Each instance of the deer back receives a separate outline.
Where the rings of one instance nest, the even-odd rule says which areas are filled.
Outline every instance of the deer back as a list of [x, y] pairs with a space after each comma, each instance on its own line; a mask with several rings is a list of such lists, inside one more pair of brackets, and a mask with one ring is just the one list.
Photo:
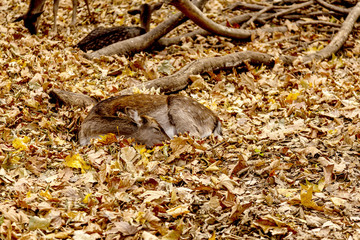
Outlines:
[[136, 142], [138, 142], [150, 146], [161, 143], [161, 142], [170, 139], [156, 120], [148, 116], [140, 116], [136, 110], [130, 109], [126, 109], [126, 114], [118, 117], [112, 116], [88, 115], [82, 124], [79, 134], [79, 141], [81, 145], [85, 145], [89, 143], [91, 138], [99, 138], [99, 136], [109, 133], [113, 133], [119, 136], [123, 136], [129, 138], [134, 138]]

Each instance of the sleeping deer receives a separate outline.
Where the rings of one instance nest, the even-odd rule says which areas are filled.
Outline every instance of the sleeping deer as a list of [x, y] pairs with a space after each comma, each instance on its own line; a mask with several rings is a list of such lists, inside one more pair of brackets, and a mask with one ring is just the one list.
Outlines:
[[134, 138], [136, 142], [144, 144], [150, 147], [161, 142], [170, 139], [156, 120], [151, 117], [147, 116], [139, 116], [137, 111], [126, 107], [125, 111], [125, 115], [119, 116], [103, 116], [91, 115], [86, 118], [81, 127], [79, 134], [79, 140], [81, 145], [85, 145], [89, 143], [91, 138], [99, 138], [100, 135], [104, 135], [108, 133], [113, 133], [119, 136], [123, 136], [129, 138]]
[[189, 97], [178, 95], [153, 95], [138, 94], [134, 95], [127, 95], [111, 97], [96, 104], [89, 113], [82, 124], [79, 136], [79, 140], [82, 145], [87, 144], [90, 138], [96, 135], [104, 134], [110, 132], [120, 135], [131, 136], [122, 134], [121, 126], [117, 122], [112, 120], [118, 119], [117, 113], [127, 114], [127, 108], [132, 109], [142, 116], [146, 116], [154, 119], [165, 134], [162, 137], [161, 134], [154, 135], [142, 129], [148, 136], [148, 141], [152, 140], [155, 144], [173, 137], [178, 134], [184, 133], [188, 133], [193, 136], [204, 138], [212, 134], [215, 136], [221, 136], [221, 123], [216, 115], [209, 109]]
[[132, 15], [140, 14], [140, 21], [141, 27], [129, 26], [118, 26], [106, 28], [102, 27], [98, 27], [93, 30], [79, 42], [76, 46], [85, 52], [89, 50], [97, 50], [117, 42], [121, 41], [138, 36], [144, 34], [150, 30], [151, 13], [156, 10], [160, 9], [163, 3], [159, 3], [151, 5], [146, 3], [141, 5], [139, 9], [128, 10], [128, 13]]
[[[30, 0], [29, 8], [28, 9], [27, 13], [19, 17], [15, 20], [15, 22], [23, 20], [24, 22], [25, 27], [29, 30], [31, 34], [36, 34], [37, 32], [38, 22], [39, 18], [44, 11], [43, 12], [44, 5], [46, 0]], [[53, 10], [54, 18], [54, 31], [57, 32], [57, 24], [56, 26], [57, 18], [57, 14], [60, 0], [54, 0]], [[73, 6], [72, 21], [72, 25], [75, 25], [76, 21], [77, 8], [78, 4], [78, 0], [72, 0]], [[85, 0], [89, 16], [91, 15], [88, 0]]]

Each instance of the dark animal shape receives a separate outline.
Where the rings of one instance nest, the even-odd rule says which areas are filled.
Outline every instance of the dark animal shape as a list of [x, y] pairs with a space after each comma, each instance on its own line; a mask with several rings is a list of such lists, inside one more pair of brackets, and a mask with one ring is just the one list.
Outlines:
[[[41, 15], [44, 11], [43, 12], [44, 5], [46, 0], [31, 0], [29, 6], [27, 13], [21, 16], [14, 20], [14, 22], [20, 21], [23, 20], [24, 22], [25, 27], [28, 29], [31, 34], [36, 34], [37, 32], [38, 25], [39, 19]], [[54, 18], [54, 31], [57, 32], [57, 15], [59, 3], [60, 0], [54, 0], [53, 10]], [[78, 3], [78, 0], [72, 0], [73, 6], [72, 21], [72, 25], [75, 25], [76, 21], [76, 15]], [[90, 10], [88, 2], [88, 0], [85, 0], [85, 4], [86, 3], [89, 16], [91, 15]]]
[[141, 27], [121, 26], [107, 28], [101, 27], [96, 28], [92, 31], [76, 45], [79, 48], [84, 51], [93, 50], [97, 50], [114, 43], [141, 35], [149, 31], [150, 27], [151, 16], [152, 12], [158, 9], [162, 6], [162, 2], [154, 5], [142, 4], [139, 9], [129, 10], [128, 13], [132, 15], [140, 14], [140, 19]]
[[[140, 115], [144, 115], [153, 118], [161, 127], [166, 134], [162, 139], [156, 139], [158, 143], [181, 133], [188, 133], [194, 136], [203, 138], [213, 134], [216, 136], [221, 136], [221, 123], [216, 115], [209, 109], [191, 98], [179, 95], [155, 95], [137, 94], [133, 95], [128, 95], [112, 97], [96, 104], [89, 113], [82, 125], [79, 137], [80, 144], [85, 144], [90, 141], [87, 136], [94, 136], [94, 134], [88, 134], [89, 128], [88, 129], [89, 121], [95, 130], [96, 134], [102, 134], [107, 133], [109, 128], [113, 128], [113, 133], [117, 134], [116, 122], [112, 123], [111, 119], [115, 119], [118, 113], [125, 114], [128, 108], [136, 110]], [[99, 121], [92, 123], [96, 119], [103, 119], [103, 122]]]

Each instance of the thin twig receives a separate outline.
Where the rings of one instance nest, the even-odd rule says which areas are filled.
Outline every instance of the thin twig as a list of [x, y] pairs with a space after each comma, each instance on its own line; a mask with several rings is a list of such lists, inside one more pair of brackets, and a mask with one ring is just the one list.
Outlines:
[[326, 2], [322, 0], [314, 0], [316, 1], [321, 5], [326, 8], [334, 11], [347, 14], [350, 13], [351, 9], [343, 8], [335, 6]]
[[274, 7], [275, 6], [271, 5], [269, 6], [268, 6], [264, 8], [257, 13], [253, 16], [245, 23], [241, 26], [241, 29], [244, 29], [246, 26], [253, 25], [253, 22], [260, 16], [264, 13], [274, 8]]

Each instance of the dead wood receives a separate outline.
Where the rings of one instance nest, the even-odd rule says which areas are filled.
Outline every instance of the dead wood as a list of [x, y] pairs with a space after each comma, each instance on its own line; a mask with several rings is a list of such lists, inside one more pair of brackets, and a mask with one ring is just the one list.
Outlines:
[[354, 7], [346, 18], [342, 25], [341, 29], [339, 31], [332, 40], [328, 46], [327, 46], [323, 49], [315, 53], [302, 57], [299, 58], [301, 62], [306, 63], [307, 63], [313, 60], [321, 60], [330, 57], [332, 54], [337, 52], [343, 45], [347, 39], [352, 30], [355, 23], [359, 17], [360, 15], [360, 2], [358, 2], [355, 7]]
[[[170, 93], [182, 90], [190, 83], [189, 79], [190, 75], [195, 75], [210, 71], [215, 71], [221, 69], [230, 69], [238, 66], [242, 64], [246, 61], [252, 64], [260, 65], [258, 64], [270, 65], [274, 63], [274, 57], [271, 55], [263, 53], [248, 51], [244, 51], [217, 57], [205, 58], [194, 61], [190, 63], [174, 74], [172, 75], [160, 78], [147, 82], [141, 84], [124, 90], [120, 92], [121, 95], [128, 94], [132, 94], [135, 88], [142, 89], [151, 89], [153, 88], [158, 89], [162, 92], [166, 93]], [[291, 64], [294, 58], [286, 56], [280, 58], [283, 62], [287, 64]]]
[[214, 22], [208, 18], [195, 6], [188, 0], [170, 0], [169, 4], [173, 5], [184, 14], [200, 27], [208, 31], [221, 36], [228, 37], [235, 39], [249, 39], [252, 34], [256, 34], [258, 32], [251, 30], [238, 29], [230, 28], [226, 27], [220, 24]]
[[350, 13], [351, 9], [344, 8], [338, 7], [334, 5], [328, 3], [322, 0], [314, 0], [324, 7], [328, 9], [333, 10], [333, 11], [347, 14]]
[[254, 21], [259, 18], [262, 14], [268, 11], [269, 11], [275, 7], [272, 5], [269, 6], [264, 8], [257, 13], [256, 13], [252, 16], [250, 20], [249, 20], [244, 24], [241, 26], [241, 29], [244, 29], [246, 26], [253, 25]]
[[[172, 16], [172, 17], [158, 25], [158, 26], [145, 34], [140, 36], [115, 43], [106, 47], [93, 52], [85, 54], [84, 57], [90, 59], [97, 58], [101, 56], [108, 56], [117, 54], [120, 55], [130, 55], [147, 49], [153, 45], [158, 40], [176, 27], [182, 23], [187, 20], [186, 16], [181, 13], [179, 13]], [[194, 3], [197, 7], [202, 8], [208, 0], [199, 0]]]
[[299, 25], [325, 25], [329, 26], [341, 28], [340, 27], [343, 25], [339, 24], [325, 21], [317, 20], [314, 20], [310, 21], [297, 21], [296, 24]]
[[[203, 29], [198, 29], [196, 30], [191, 32], [183, 35], [170, 38], [162, 38], [158, 41], [157, 46], [162, 47], [166, 47], [172, 45], [181, 43], [181, 39], [188, 38], [195, 38], [197, 35], [206, 36], [212, 35], [212, 33], [207, 31]], [[249, 13], [241, 15], [237, 16], [236, 16], [230, 19], [226, 22], [222, 22], [221, 24], [225, 26], [227, 22], [231, 24], [240, 24], [250, 19], [255, 14]], [[285, 32], [288, 30], [287, 27], [283, 26], [284, 27], [277, 27], [267, 28], [256, 30], [256, 31], [277, 32]]]
[[302, 8], [304, 8], [310, 6], [314, 4], [314, 1], [309, 1], [307, 2], [293, 5], [292, 7], [271, 15], [264, 18], [262, 19], [265, 20], [271, 19], [273, 18], [277, 18], [281, 16], [288, 15], [288, 14], [296, 11]]
[[96, 100], [86, 95], [79, 93], [75, 93], [62, 90], [58, 89], [52, 89], [49, 93], [50, 98], [52, 102], [57, 103], [61, 105], [75, 106], [80, 107], [85, 107], [96, 104]]

